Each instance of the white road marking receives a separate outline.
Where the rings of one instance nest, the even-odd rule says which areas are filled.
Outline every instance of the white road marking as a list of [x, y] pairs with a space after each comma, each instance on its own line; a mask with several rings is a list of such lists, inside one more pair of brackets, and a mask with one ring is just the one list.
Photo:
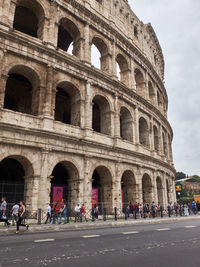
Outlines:
[[56, 240], [54, 239], [42, 239], [40, 240], [34, 240], [35, 243], [44, 242], [48, 242]]
[[123, 232], [121, 233], [125, 235], [134, 234], [138, 234], [140, 232], [136, 231], [131, 231], [133, 232]]
[[186, 228], [194, 228], [198, 226], [189, 225], [187, 226], [183, 226]]
[[84, 235], [86, 236], [82, 236], [82, 238], [93, 238], [101, 236], [99, 235]]
[[168, 231], [172, 229], [169, 228], [159, 228], [161, 229], [156, 229], [156, 231]]

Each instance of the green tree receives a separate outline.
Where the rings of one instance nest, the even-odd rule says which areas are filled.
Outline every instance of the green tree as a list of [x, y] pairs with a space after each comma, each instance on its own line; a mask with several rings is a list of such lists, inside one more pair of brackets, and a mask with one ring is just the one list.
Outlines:
[[186, 174], [182, 172], [176, 172], [176, 180], [182, 179], [186, 178]]

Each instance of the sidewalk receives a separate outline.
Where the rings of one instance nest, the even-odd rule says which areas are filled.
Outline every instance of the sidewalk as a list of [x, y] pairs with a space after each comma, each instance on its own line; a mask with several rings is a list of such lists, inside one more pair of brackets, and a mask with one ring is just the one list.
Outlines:
[[[127, 220], [123, 220], [121, 219], [117, 221], [110, 220], [104, 221], [86, 222], [80, 223], [76, 223], [72, 222], [68, 224], [63, 225], [63, 224], [60, 225], [56, 224], [52, 225], [50, 224], [44, 225], [46, 224], [36, 225], [30, 225], [29, 229], [27, 233], [34, 232], [51, 232], [58, 231], [77, 230], [81, 230], [96, 229], [108, 227], [113, 227], [132, 226], [150, 224], [158, 224], [176, 222], [183, 221], [200, 220], [200, 215], [195, 215], [197, 216], [181, 217], [170, 217], [172, 218], [167, 217], [163, 218], [147, 219], [138, 219], [136, 220], [132, 218]], [[0, 230], [0, 235], [3, 234], [14, 233], [16, 229], [17, 228], [12, 226], [8, 228], [1, 225]], [[22, 232], [26, 232], [25, 228], [21, 226], [20, 231]]]

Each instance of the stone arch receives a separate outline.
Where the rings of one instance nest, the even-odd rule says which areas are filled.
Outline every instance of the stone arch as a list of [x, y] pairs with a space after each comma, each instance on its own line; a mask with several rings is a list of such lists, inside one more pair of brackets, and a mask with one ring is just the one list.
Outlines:
[[157, 191], [157, 196], [158, 202], [163, 208], [164, 204], [164, 197], [163, 197], [164, 195], [162, 182], [160, 177], [157, 177], [156, 181]]
[[122, 198], [124, 209], [131, 201], [132, 203], [136, 202], [137, 198], [136, 193], [137, 188], [136, 187], [136, 181], [134, 173], [130, 170], [126, 170], [122, 175], [121, 179], [122, 189]]
[[15, 65], [9, 70], [6, 84], [4, 102], [4, 108], [27, 114], [38, 115], [39, 104], [40, 80], [38, 74], [31, 68], [25, 65]]
[[[107, 45], [100, 37], [94, 36], [91, 43], [93, 48], [94, 45], [99, 52], [100, 56], [99, 60], [100, 62], [100, 69], [103, 71], [109, 71], [109, 58], [108, 47]], [[91, 57], [92, 61], [92, 65], [95, 65], [95, 61], [98, 59], [95, 57], [94, 56], [96, 55], [93, 55], [93, 50], [91, 50], [92, 52]]]
[[[104, 211], [103, 210], [105, 207], [107, 215], [112, 213], [112, 175], [109, 169], [106, 167], [102, 165], [100, 165], [95, 168], [92, 175], [92, 191], [93, 189], [92, 195], [93, 195], [95, 191], [96, 197], [96, 202], [92, 196], [92, 203], [94, 207], [94, 204], [98, 205], [100, 212]], [[97, 200], [98, 198], [98, 202]]]
[[61, 18], [59, 22], [58, 33], [58, 39], [57, 44], [58, 48], [62, 49], [62, 50], [70, 53], [70, 45], [74, 46], [73, 47], [71, 52], [74, 56], [79, 57], [80, 57], [80, 49], [81, 35], [79, 29], [75, 23], [71, 20], [66, 18]]
[[146, 203], [148, 203], [150, 205], [153, 200], [152, 197], [152, 190], [153, 190], [151, 178], [147, 173], [145, 173], [142, 178], [142, 186], [143, 200], [143, 204]]
[[148, 148], [149, 148], [149, 129], [147, 121], [142, 117], [140, 117], [139, 122], [139, 138], [140, 144]]
[[58, 83], [56, 89], [55, 112], [55, 119], [56, 121], [60, 121], [66, 124], [70, 124], [76, 126], [80, 126], [80, 118], [81, 114], [80, 113], [81, 97], [79, 89], [76, 87], [71, 83], [67, 81], [63, 81], [63, 82]]
[[79, 198], [79, 172], [77, 167], [70, 161], [61, 161], [55, 164], [51, 174], [51, 183], [50, 200], [51, 202], [55, 202], [54, 198], [53, 193], [56, 187], [62, 188], [61, 190], [62, 198], [66, 200], [67, 202], [68, 208], [74, 207], [77, 202], [78, 202]]
[[136, 88], [136, 92], [143, 97], [145, 97], [145, 92], [146, 88], [145, 87], [145, 83], [144, 76], [140, 69], [136, 68], [134, 72], [135, 76]]
[[149, 81], [148, 84], [148, 93], [149, 99], [151, 102], [152, 103], [153, 103], [155, 94], [153, 86], [151, 81]]
[[30, 161], [26, 158], [20, 155], [10, 155], [8, 156], [3, 158], [0, 163], [0, 191], [1, 197], [4, 196], [6, 197], [8, 203], [13, 203], [11, 204], [21, 201], [19, 200], [23, 200], [28, 204], [29, 204], [31, 196], [30, 197], [30, 192], [32, 189], [32, 184], [31, 182], [33, 178], [34, 174], [33, 166], [32, 165]]
[[34, 37], [41, 39], [43, 38], [43, 33], [44, 23], [45, 13], [43, 8], [41, 4], [37, 1], [18, 0], [17, 3], [15, 11], [14, 19], [13, 28], [19, 31]]
[[93, 98], [92, 103], [92, 127], [94, 131], [108, 135], [111, 135], [111, 112], [110, 105], [108, 101], [104, 96], [100, 95], [97, 95]]
[[129, 110], [125, 107], [121, 107], [120, 112], [120, 134], [121, 138], [128, 141], [133, 142], [133, 119], [131, 114]]
[[154, 142], [154, 150], [157, 152], [159, 152], [159, 138], [158, 129], [154, 124], [153, 128]]
[[116, 63], [118, 64], [120, 71], [120, 81], [127, 85], [128, 85], [129, 81], [129, 68], [127, 59], [122, 54], [118, 54], [116, 57]]

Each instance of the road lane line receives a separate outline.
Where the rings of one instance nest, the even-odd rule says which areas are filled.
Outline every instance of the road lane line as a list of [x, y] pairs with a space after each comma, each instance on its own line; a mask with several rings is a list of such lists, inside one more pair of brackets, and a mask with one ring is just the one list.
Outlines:
[[172, 229], [169, 228], [159, 228], [161, 229], [156, 229], [156, 231], [168, 231]]
[[42, 239], [40, 240], [34, 240], [35, 243], [44, 242], [50, 242], [56, 240], [54, 239]]
[[93, 238], [101, 236], [99, 235], [84, 235], [86, 236], [82, 236], [82, 238]]
[[196, 228], [198, 226], [189, 225], [187, 226], [183, 226], [186, 228]]
[[125, 235], [134, 234], [138, 234], [140, 232], [136, 231], [131, 231], [133, 232], [123, 232], [121, 233]]

